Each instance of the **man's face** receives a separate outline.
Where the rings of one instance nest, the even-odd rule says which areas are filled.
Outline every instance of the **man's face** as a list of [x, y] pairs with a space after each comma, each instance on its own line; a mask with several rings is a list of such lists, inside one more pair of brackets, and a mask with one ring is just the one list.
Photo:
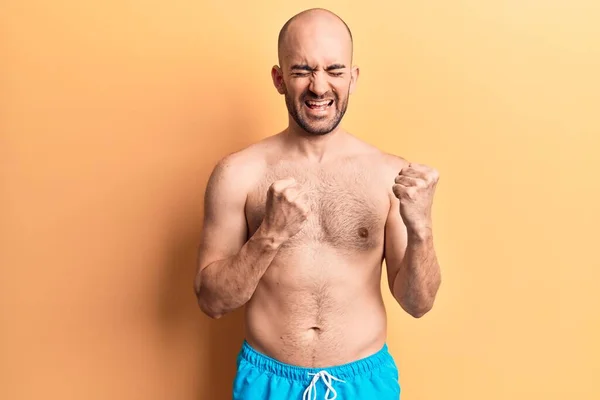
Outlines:
[[359, 70], [351, 67], [351, 45], [349, 36], [345, 29], [336, 29], [329, 26], [312, 25], [304, 29], [296, 29], [288, 34], [286, 49], [282, 55], [280, 68], [274, 67], [273, 72], [274, 82], [280, 93], [284, 94], [287, 109], [294, 122], [306, 132], [313, 135], [323, 135], [332, 131], [338, 126], [346, 111], [350, 94], [353, 90]]

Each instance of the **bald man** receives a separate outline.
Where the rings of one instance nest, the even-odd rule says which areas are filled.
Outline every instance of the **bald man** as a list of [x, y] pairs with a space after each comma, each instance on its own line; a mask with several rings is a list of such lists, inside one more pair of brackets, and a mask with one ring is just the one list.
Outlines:
[[400, 399], [400, 389], [397, 367], [386, 346], [386, 315], [380, 287], [383, 259], [386, 263], [389, 289], [403, 310], [418, 319], [432, 308], [440, 283], [440, 270], [433, 245], [431, 208], [438, 175], [433, 169], [381, 151], [345, 131], [340, 125], [359, 75], [359, 69], [352, 65], [352, 36], [346, 24], [333, 13], [320, 9], [311, 9], [295, 16], [283, 26], [279, 39], [279, 65], [272, 68], [272, 79], [277, 91], [284, 96], [290, 122], [286, 129], [222, 159], [211, 174], [205, 195], [205, 211], [195, 288], [200, 308], [210, 317], [218, 318], [245, 305], [245, 337], [237, 362], [238, 370], [233, 386], [233, 399], [356, 399], [383, 400]]

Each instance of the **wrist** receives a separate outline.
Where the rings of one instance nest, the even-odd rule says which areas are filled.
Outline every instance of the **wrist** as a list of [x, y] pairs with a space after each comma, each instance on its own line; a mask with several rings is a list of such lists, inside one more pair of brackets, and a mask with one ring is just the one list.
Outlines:
[[285, 241], [285, 240], [282, 236], [269, 231], [265, 226], [261, 224], [251, 239], [262, 247], [266, 250], [270, 250], [277, 251]]
[[426, 241], [431, 239], [433, 235], [432, 232], [431, 224], [418, 224], [414, 225], [407, 225], [407, 234], [409, 240], [418, 241]]

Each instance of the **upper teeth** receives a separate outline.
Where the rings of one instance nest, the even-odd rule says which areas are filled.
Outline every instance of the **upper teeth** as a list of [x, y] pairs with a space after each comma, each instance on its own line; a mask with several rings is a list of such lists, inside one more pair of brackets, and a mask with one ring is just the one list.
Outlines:
[[329, 102], [329, 100], [325, 100], [327, 101], [309, 101], [307, 102], [311, 105], [318, 106], [323, 106], [328, 104]]

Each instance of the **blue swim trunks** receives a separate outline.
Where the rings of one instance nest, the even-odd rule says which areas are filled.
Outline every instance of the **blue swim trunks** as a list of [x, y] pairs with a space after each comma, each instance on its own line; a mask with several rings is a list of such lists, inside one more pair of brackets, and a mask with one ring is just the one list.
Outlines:
[[386, 345], [378, 352], [368, 357], [343, 365], [316, 369], [299, 367], [282, 363], [255, 350], [245, 340], [237, 359], [237, 372], [233, 386], [233, 400], [359, 400], [400, 400], [400, 390], [398, 369]]

